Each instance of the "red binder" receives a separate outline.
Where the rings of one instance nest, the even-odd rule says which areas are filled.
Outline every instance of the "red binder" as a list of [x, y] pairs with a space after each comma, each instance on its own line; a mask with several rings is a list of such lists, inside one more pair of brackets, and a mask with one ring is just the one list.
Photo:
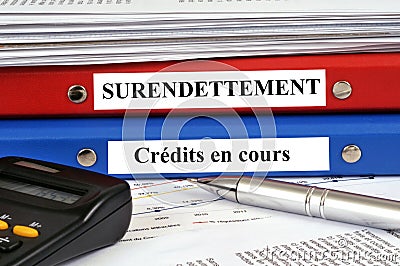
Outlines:
[[[223, 71], [236, 68], [247, 73], [254, 71], [283, 71], [287, 74], [299, 70], [319, 70], [325, 72], [325, 103], [314, 106], [285, 106], [285, 100], [281, 101], [281, 106], [272, 106], [273, 113], [303, 112], [340, 112], [387, 111], [400, 110], [400, 91], [399, 87], [400, 67], [400, 53], [377, 53], [371, 54], [312, 55], [279, 57], [261, 57], [220, 59], [216, 60], [219, 64], [212, 64], [208, 61], [197, 61], [189, 64], [177, 62], [154, 62], [100, 65], [12, 67], [0, 68], [1, 104], [0, 116], [5, 117], [32, 116], [78, 116], [121, 115], [125, 113], [125, 108], [95, 109], [94, 100], [94, 74], [115, 73], [156, 73], [160, 71], [186, 72]], [[281, 89], [280, 95], [288, 95], [301, 91], [300, 81], [309, 86], [313, 81], [302, 79], [296, 81], [290, 77], [286, 80], [270, 79], [261, 84], [257, 78], [251, 81], [241, 81], [243, 95], [238, 95], [247, 99], [252, 96], [246, 82], [259, 82], [259, 92], [268, 92], [268, 85], [274, 85], [274, 89]], [[191, 85], [197, 93], [204, 94], [211, 93], [216, 83], [198, 81], [197, 85]], [[206, 104], [202, 106], [183, 108], [183, 112], [199, 111], [199, 109], [215, 112], [219, 111], [223, 112], [228, 108], [216, 108]], [[132, 111], [140, 113], [150, 111], [155, 114], [164, 114], [172, 108], [154, 108], [150, 106]], [[68, 98], [68, 90], [72, 87], [78, 90], [70, 97], [78, 102], [83, 92], [79, 91], [80, 85], [86, 89], [87, 97], [83, 102], [75, 103]], [[160, 98], [169, 98], [159, 92], [161, 83], [151, 89]], [[251, 110], [251, 106], [233, 107], [237, 111], [246, 112]], [[112, 96], [104, 89], [103, 98]], [[222, 64], [226, 65], [226, 69], [220, 69]], [[222, 93], [214, 91], [214, 96]], [[314, 84], [321, 81], [314, 80]], [[168, 96], [173, 95], [170, 90]], [[254, 108], [263, 108], [261, 105]]]

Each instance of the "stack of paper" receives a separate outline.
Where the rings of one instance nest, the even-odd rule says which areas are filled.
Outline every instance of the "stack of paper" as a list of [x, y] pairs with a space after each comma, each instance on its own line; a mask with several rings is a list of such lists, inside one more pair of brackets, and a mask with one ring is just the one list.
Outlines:
[[161, 1], [150, 0], [0, 0], [0, 66], [58, 64], [86, 64], [184, 59], [237, 56], [324, 53], [377, 52], [400, 51], [400, 2], [388, 0], [377, 1], [363, 1], [271, 0], [168, 0]]

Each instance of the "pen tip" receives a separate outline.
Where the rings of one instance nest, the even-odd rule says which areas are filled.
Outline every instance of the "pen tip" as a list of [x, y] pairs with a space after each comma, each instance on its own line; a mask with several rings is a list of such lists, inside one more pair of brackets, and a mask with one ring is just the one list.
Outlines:
[[191, 183], [197, 185], [209, 184], [210, 183], [217, 179], [214, 177], [206, 177], [204, 178], [187, 178], [186, 180]]

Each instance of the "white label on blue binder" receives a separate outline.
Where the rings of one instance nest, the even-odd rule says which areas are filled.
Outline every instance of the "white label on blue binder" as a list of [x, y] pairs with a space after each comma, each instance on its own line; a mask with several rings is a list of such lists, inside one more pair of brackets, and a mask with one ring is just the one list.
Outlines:
[[171, 173], [237, 172], [314, 171], [330, 171], [329, 154], [329, 137], [310, 137], [308, 138], [261, 138], [239, 139], [207, 139], [185, 140], [157, 140], [135, 141], [108, 141], [108, 174], [146, 174]]
[[219, 71], [197, 72], [155, 72], [139, 73], [93, 73], [94, 89], [94, 110], [141, 109], [172, 109], [203, 108], [248, 108], [271, 107], [293, 107], [326, 106], [326, 81], [325, 70], [318, 69], [314, 70], [280, 70], [258, 71]]

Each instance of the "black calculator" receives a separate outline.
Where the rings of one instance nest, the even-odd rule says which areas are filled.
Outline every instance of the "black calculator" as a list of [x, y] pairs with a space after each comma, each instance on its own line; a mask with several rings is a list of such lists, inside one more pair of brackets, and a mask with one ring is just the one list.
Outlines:
[[47, 162], [17, 157], [5, 157], [0, 159], [0, 265], [30, 265], [53, 265], [95, 249], [116, 243], [122, 238], [129, 226], [132, 214], [132, 203], [129, 185], [123, 180], [90, 171]]

